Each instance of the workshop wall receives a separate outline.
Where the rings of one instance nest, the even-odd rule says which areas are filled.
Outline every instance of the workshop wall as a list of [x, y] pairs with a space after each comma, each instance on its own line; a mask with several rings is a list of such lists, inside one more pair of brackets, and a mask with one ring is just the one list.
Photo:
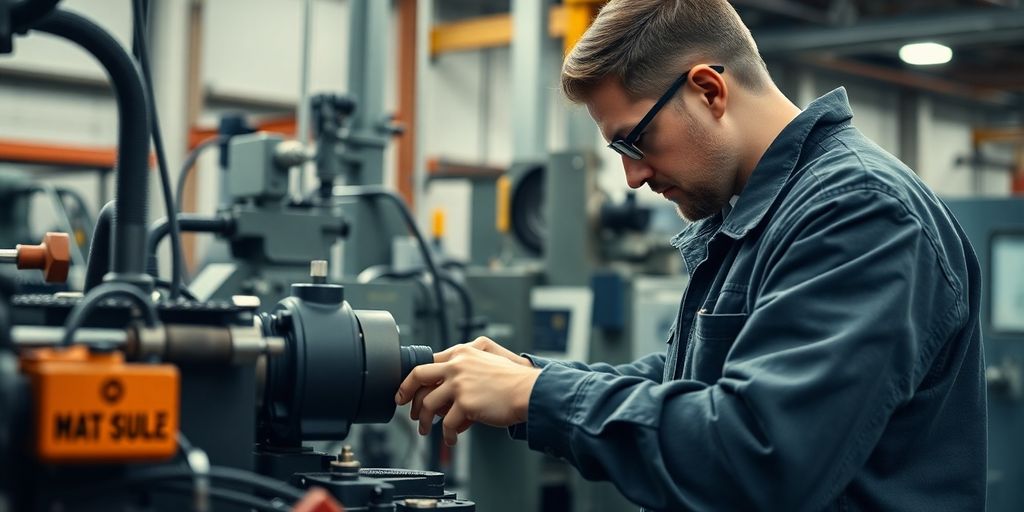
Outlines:
[[[205, 4], [203, 33], [204, 45], [202, 72], [207, 92], [215, 96], [266, 100], [295, 103], [299, 96], [302, 42], [301, 35], [303, 2], [299, 0], [216, 0]], [[313, 9], [312, 71], [310, 77], [310, 90], [315, 92], [344, 90], [347, 78], [349, 7], [345, 0], [316, 0]]]

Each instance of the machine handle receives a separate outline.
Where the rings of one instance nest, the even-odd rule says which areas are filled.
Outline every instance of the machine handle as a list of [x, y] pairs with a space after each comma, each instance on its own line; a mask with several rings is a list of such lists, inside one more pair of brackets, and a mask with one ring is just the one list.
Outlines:
[[28, 245], [20, 244], [13, 250], [6, 250], [0, 251], [0, 262], [15, 263], [18, 269], [37, 269], [43, 271], [45, 281], [49, 283], [63, 283], [67, 280], [70, 264], [70, 236], [65, 233], [47, 232], [39, 245]]

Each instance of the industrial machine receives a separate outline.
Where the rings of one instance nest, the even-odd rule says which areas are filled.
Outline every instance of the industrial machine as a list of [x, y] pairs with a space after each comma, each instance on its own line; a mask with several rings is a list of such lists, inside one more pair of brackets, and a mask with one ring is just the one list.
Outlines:
[[[351, 448], [329, 455], [306, 445], [312, 441], [345, 439], [353, 424], [389, 421], [394, 412], [394, 395], [401, 380], [416, 366], [433, 360], [430, 347], [401, 345], [397, 323], [388, 311], [353, 310], [343, 286], [328, 283], [328, 261], [309, 261], [309, 282], [297, 278], [283, 298], [268, 308], [255, 296], [238, 294], [224, 300], [192, 300], [175, 297], [184, 290], [177, 278], [163, 285], [170, 293], [156, 293], [159, 282], [147, 273], [148, 154], [151, 134], [158, 140], [146, 60], [137, 65], [114, 38], [86, 18], [57, 8], [58, 0], [0, 2], [0, 52], [11, 52], [13, 35], [40, 32], [68, 39], [96, 57], [111, 79], [120, 114], [116, 198], [99, 216], [89, 252], [83, 293], [17, 294], [15, 282], [0, 277], [0, 510], [336, 510], [393, 511], [429, 508], [471, 512], [476, 506], [445, 491], [443, 473], [362, 468]], [[43, 269], [49, 281], [65, 277], [69, 259], [66, 237], [49, 235], [40, 246], [23, 245], [0, 252], [0, 262]], [[136, 1], [136, 44], [142, 44], [138, 15], [145, 2]], [[165, 201], [173, 206], [168, 180], [164, 179]], [[156, 142], [158, 160], [163, 160], [161, 144]]]
[[[214, 218], [185, 214], [177, 216], [182, 230], [214, 233], [224, 256], [208, 259], [188, 288], [200, 299], [225, 299], [237, 294], [256, 295], [266, 307], [285, 296], [291, 283], [304, 277], [309, 259], [331, 260], [331, 282], [345, 285], [348, 299], [359, 307], [391, 310], [399, 324], [404, 342], [418, 341], [441, 349], [458, 339], [448, 334], [458, 322], [447, 317], [448, 303], [457, 304], [458, 297], [441, 289], [457, 287], [458, 281], [440, 278], [434, 259], [404, 202], [384, 187], [384, 159], [389, 141], [402, 130], [385, 111], [383, 64], [390, 10], [386, 3], [360, 0], [353, 2], [350, 14], [347, 95], [321, 93], [300, 99], [298, 140], [287, 140], [276, 134], [252, 133], [237, 119], [221, 123], [222, 204]], [[152, 227], [149, 243], [150, 260], [155, 262], [156, 248], [171, 230], [169, 218]], [[305, 167], [315, 167], [316, 183], [311, 187], [290, 185], [291, 175], [305, 176]], [[419, 267], [436, 277], [427, 283], [393, 277]], [[156, 264], [149, 264], [150, 274], [156, 275]], [[306, 128], [312, 129], [312, 138], [303, 135]]]
[[[440, 350], [460, 341], [469, 341], [477, 321], [463, 284], [457, 276], [445, 270], [417, 227], [413, 215], [402, 199], [384, 187], [384, 156], [390, 139], [401, 130], [384, 111], [384, 53], [390, 8], [386, 2], [358, 0], [351, 3], [348, 94], [316, 94], [300, 100], [298, 141], [267, 133], [251, 133], [238, 121], [221, 122], [222, 204], [215, 216], [175, 215], [181, 230], [214, 233], [221, 255], [207, 260], [187, 288], [199, 300], [227, 300], [238, 294], [258, 296], [265, 312], [286, 295], [292, 283], [305, 278], [310, 259], [331, 261], [328, 282], [345, 286], [346, 299], [357, 308], [389, 311], [397, 321], [402, 344], [420, 343]], [[386, 462], [400, 458], [387, 438], [404, 434], [379, 430], [358, 441], [366, 452], [381, 454], [377, 459]], [[149, 274], [157, 276], [156, 254], [159, 243], [173, 231], [169, 217], [151, 227], [148, 242]], [[441, 433], [431, 439], [426, 468], [441, 469]], [[315, 168], [315, 186], [293, 186], [291, 175], [304, 176], [307, 165]], [[312, 129], [311, 141], [300, 132], [307, 126]], [[461, 310], [460, 318], [448, 313]]]

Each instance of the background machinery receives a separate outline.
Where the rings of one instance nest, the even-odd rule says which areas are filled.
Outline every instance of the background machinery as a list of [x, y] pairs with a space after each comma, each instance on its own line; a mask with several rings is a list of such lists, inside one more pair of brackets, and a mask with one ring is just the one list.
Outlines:
[[[137, 65], [111, 36], [84, 17], [58, 8], [54, 0], [28, 0], [0, 5], [0, 50], [11, 52], [14, 34], [43, 32], [67, 39], [93, 54], [108, 73], [120, 110], [116, 199], [99, 215], [86, 264], [84, 292], [19, 294], [14, 279], [0, 278], [0, 510], [290, 510], [341, 510], [411, 510], [425, 507], [467, 511], [475, 506], [445, 491], [443, 473], [363, 468], [350, 448], [331, 455], [305, 445], [311, 441], [345, 439], [352, 424], [389, 421], [394, 412], [394, 392], [414, 366], [432, 361], [431, 347], [401, 346], [397, 323], [388, 311], [354, 311], [343, 286], [327, 283], [328, 261], [310, 262], [309, 283], [296, 282], [269, 308], [255, 296], [239, 294], [220, 300], [191, 300], [177, 269], [173, 280], [164, 284], [147, 273], [148, 147], [153, 134], [159, 159], [163, 159], [146, 60]], [[0, 252], [0, 262], [44, 270], [48, 281], [65, 277], [70, 259], [67, 236], [50, 235], [40, 247], [23, 245]], [[175, 211], [169, 206], [171, 239], [178, 237]], [[173, 206], [168, 181], [164, 172], [165, 201]], [[145, 37], [136, 23], [136, 44], [144, 45]], [[139, 0], [135, 12], [148, 8]]]

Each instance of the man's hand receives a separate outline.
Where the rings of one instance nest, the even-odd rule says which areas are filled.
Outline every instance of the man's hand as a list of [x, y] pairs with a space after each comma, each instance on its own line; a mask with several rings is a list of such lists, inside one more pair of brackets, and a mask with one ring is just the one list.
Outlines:
[[533, 368], [532, 362], [528, 359], [513, 353], [496, 342], [486, 337], [481, 336], [471, 342], [454, 346], [438, 353], [434, 354], [434, 363], [447, 362], [456, 354], [468, 347], [478, 349], [493, 354], [501, 356], [517, 364], [528, 367]]
[[473, 342], [456, 346], [435, 355], [435, 363], [416, 367], [401, 385], [396, 396], [396, 404], [401, 405], [412, 401], [410, 416], [420, 422], [419, 432], [425, 436], [431, 430], [431, 422], [435, 415], [444, 415], [443, 431], [446, 444], [455, 445], [458, 435], [476, 422], [498, 427], [503, 427], [526, 421], [530, 394], [540, 371], [526, 359], [516, 355], [487, 338], [479, 338]]

